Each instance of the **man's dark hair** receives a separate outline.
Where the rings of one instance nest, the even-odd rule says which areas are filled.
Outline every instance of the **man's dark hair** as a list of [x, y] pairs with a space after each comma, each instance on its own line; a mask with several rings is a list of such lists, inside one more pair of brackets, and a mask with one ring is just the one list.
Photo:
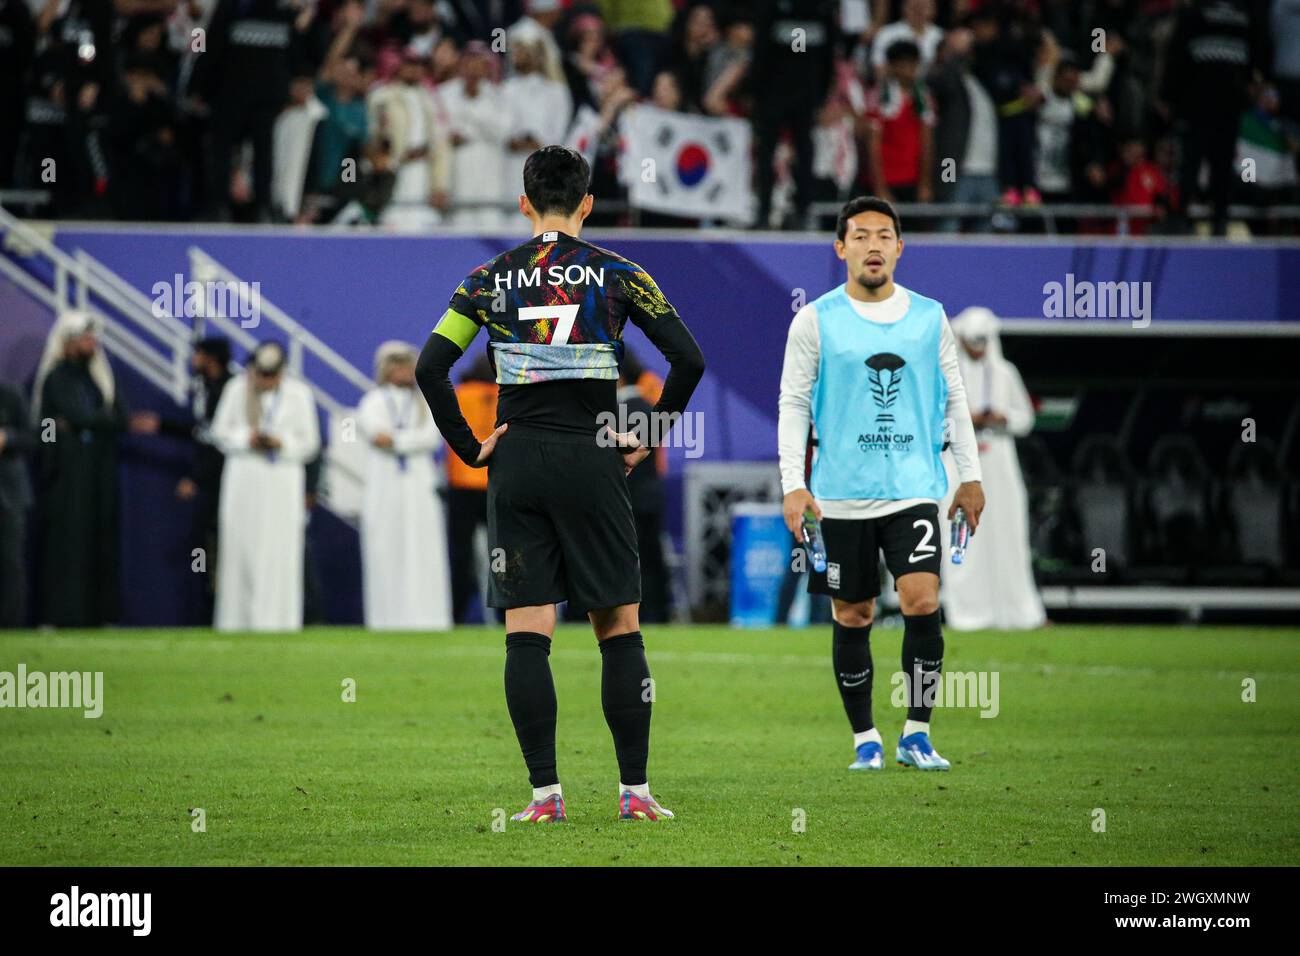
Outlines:
[[219, 362], [223, 369], [230, 364], [231, 356], [231, 348], [229, 340], [222, 336], [212, 336], [197, 341], [194, 346], [195, 351], [208, 355]]
[[1080, 71], [1080, 65], [1074, 54], [1070, 51], [1062, 51], [1059, 59], [1054, 71], [1054, 77], [1058, 77], [1062, 74], [1071, 70]]
[[535, 150], [526, 160], [523, 173], [524, 191], [535, 211], [540, 215], [554, 213], [568, 216], [576, 211], [588, 191], [591, 173], [587, 161], [574, 149], [558, 145], [548, 145]]
[[837, 238], [842, 242], [845, 238], [848, 226], [848, 220], [855, 216], [868, 211], [877, 212], [888, 216], [892, 219], [895, 231], [897, 237], [901, 238], [902, 233], [900, 220], [896, 211], [890, 202], [874, 196], [861, 196], [848, 201], [841, 210], [837, 219], [836, 230]]
[[920, 49], [916, 43], [908, 40], [900, 40], [893, 43], [885, 50], [885, 61], [890, 64], [907, 61], [914, 62], [920, 62]]

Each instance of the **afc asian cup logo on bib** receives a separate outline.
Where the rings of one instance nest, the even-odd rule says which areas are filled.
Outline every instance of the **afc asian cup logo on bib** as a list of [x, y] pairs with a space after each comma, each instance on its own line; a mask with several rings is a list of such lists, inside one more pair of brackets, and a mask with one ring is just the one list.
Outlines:
[[892, 353], [877, 353], [865, 360], [871, 397], [877, 409], [873, 430], [859, 435], [857, 444], [862, 452], [881, 451], [887, 458], [892, 451], [908, 451], [912, 442], [914, 435], [896, 433], [894, 409], [900, 398], [904, 382], [903, 373], [906, 363], [902, 357]]
[[894, 353], [877, 353], [864, 362], [869, 370], [869, 379], [872, 397], [879, 411], [875, 419], [878, 424], [893, 424], [894, 418], [891, 410], [899, 398], [902, 385], [902, 371], [906, 363], [904, 359]]

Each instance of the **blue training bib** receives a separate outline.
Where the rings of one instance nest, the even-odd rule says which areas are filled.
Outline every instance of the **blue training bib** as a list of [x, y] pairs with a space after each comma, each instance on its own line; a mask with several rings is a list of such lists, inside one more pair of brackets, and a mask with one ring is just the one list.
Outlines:
[[809, 486], [815, 498], [895, 500], [918, 498], [941, 500], [948, 487], [941, 458], [948, 387], [940, 366], [939, 353], [944, 314], [941, 304], [910, 291], [908, 312], [894, 324], [876, 323], [861, 316], [841, 285], [815, 300], [820, 339], [819, 371], [812, 397], [812, 416], [819, 444]]

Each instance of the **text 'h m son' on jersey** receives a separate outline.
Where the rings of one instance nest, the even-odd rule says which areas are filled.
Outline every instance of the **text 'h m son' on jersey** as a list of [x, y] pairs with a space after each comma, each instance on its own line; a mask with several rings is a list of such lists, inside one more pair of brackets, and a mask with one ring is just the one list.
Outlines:
[[619, 255], [563, 233], [546, 232], [498, 256], [473, 271], [452, 296], [451, 307], [489, 330], [490, 352], [499, 385], [527, 384], [566, 379], [616, 380], [623, 352], [622, 332], [628, 319], [643, 329], [657, 321], [676, 318], [676, 313], [645, 270]]

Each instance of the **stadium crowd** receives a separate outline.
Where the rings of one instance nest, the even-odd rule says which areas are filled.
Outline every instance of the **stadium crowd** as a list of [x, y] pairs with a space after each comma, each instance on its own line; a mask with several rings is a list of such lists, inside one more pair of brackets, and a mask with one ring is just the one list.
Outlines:
[[[1300, 122], [1300, 0], [714, 0], [0, 0], [0, 189], [40, 189], [52, 194], [43, 216], [170, 221], [380, 222], [401, 227], [497, 226], [520, 190], [515, 180], [527, 152], [548, 141], [578, 145], [593, 162], [599, 223], [626, 223], [623, 120], [640, 103], [702, 115], [747, 117], [753, 128], [756, 226], [802, 225], [809, 205], [867, 191], [901, 201], [1024, 204], [1060, 201], [1157, 207], [1156, 229], [1183, 230], [1192, 200], [1209, 199], [1215, 232], [1224, 230], [1228, 203], [1294, 201]], [[936, 225], [955, 230], [963, 221], [949, 217]]]

